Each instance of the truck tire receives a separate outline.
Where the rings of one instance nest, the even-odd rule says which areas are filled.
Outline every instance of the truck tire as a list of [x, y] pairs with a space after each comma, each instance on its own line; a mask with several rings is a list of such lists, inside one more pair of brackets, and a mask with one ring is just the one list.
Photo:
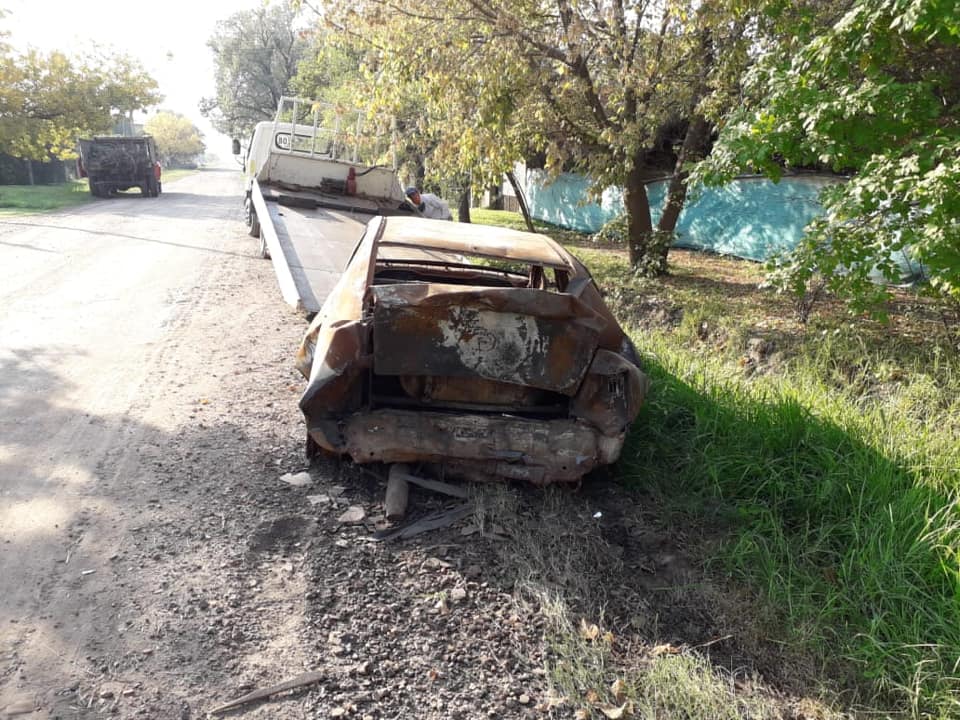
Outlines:
[[267, 244], [265, 234], [261, 227], [259, 233], [259, 256], [264, 259], [270, 259], [271, 257], [268, 245]]
[[248, 194], [247, 199], [243, 201], [243, 218], [247, 225], [247, 232], [251, 237], [260, 238], [260, 222], [257, 218], [257, 211], [253, 209], [253, 201]]
[[260, 238], [260, 224], [255, 211], [253, 207], [251, 198], [247, 197], [244, 204], [245, 220], [248, 227], [248, 233], [251, 237]]

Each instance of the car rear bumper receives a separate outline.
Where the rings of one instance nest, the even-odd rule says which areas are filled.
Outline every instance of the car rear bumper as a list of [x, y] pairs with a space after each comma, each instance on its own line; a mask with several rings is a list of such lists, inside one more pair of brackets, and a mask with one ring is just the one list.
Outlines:
[[329, 421], [309, 428], [312, 439], [328, 451], [348, 455], [356, 462], [426, 462], [443, 464], [449, 473], [472, 480], [507, 478], [524, 480], [537, 484], [577, 481], [596, 466], [614, 462], [619, 456], [624, 440], [624, 432], [609, 436], [581, 421], [566, 418], [541, 420], [513, 416], [414, 411], [382, 408], [343, 417], [333, 428]]

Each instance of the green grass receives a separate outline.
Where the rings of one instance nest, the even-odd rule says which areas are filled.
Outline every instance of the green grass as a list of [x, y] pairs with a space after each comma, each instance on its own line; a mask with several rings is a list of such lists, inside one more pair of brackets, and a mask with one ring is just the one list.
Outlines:
[[[655, 282], [634, 277], [621, 253], [584, 249], [582, 239], [576, 251], [591, 270], [610, 304], [641, 350], [653, 382], [651, 395], [632, 431], [619, 466], [623, 482], [645, 493], [655, 493], [678, 523], [706, 528], [720, 538], [706, 562], [728, 577], [745, 582], [778, 619], [775, 641], [797, 648], [838, 685], [851, 709], [866, 706], [913, 717], [960, 718], [960, 362], [953, 336], [921, 299], [903, 296], [888, 327], [848, 314], [837, 304], [825, 302], [807, 326], [795, 321], [791, 300], [757, 288], [761, 276], [757, 265], [702, 254], [671, 252], [671, 276]], [[475, 220], [494, 224], [501, 214], [474, 211]], [[759, 339], [768, 349], [758, 357], [750, 348]]]
[[[17, 185], [0, 185], [0, 216], [41, 213], [86, 203], [93, 199], [89, 192], [86, 179], [51, 185], [37, 185], [33, 186]], [[163, 171], [163, 182], [171, 182], [198, 173], [197, 169], [174, 169]], [[126, 192], [133, 194], [140, 194], [138, 188]]]
[[66, 183], [51, 185], [21, 186], [17, 185], [0, 185], [0, 215], [45, 212], [88, 202], [91, 198], [88, 192], [86, 181], [72, 181]]

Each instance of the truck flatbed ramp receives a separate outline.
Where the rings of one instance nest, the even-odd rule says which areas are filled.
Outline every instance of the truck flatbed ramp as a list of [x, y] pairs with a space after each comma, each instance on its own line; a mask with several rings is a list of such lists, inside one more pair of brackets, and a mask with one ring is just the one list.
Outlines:
[[[337, 282], [368, 222], [379, 210], [375, 203], [362, 199], [341, 198], [334, 202], [325, 202], [325, 197], [308, 193], [261, 193], [258, 186], [253, 194], [254, 204], [261, 220], [261, 226], [284, 299], [299, 311], [309, 314], [318, 312], [330, 291]], [[292, 202], [282, 200], [286, 197], [295, 198]]]

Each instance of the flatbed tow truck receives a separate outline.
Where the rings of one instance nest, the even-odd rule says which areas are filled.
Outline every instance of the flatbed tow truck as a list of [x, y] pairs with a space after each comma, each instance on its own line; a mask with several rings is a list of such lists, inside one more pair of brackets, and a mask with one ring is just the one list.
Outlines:
[[[407, 200], [396, 173], [392, 128], [383, 124], [379, 132], [365, 132], [362, 114], [356, 111], [346, 112], [330, 103], [283, 96], [279, 102], [275, 120], [257, 123], [244, 158], [245, 189], [244, 208], [249, 234], [259, 239], [261, 257], [272, 259], [283, 299], [303, 314], [316, 314], [341, 274], [370, 220], [377, 215], [420, 215]], [[234, 140], [234, 154], [240, 154], [240, 143]]]

